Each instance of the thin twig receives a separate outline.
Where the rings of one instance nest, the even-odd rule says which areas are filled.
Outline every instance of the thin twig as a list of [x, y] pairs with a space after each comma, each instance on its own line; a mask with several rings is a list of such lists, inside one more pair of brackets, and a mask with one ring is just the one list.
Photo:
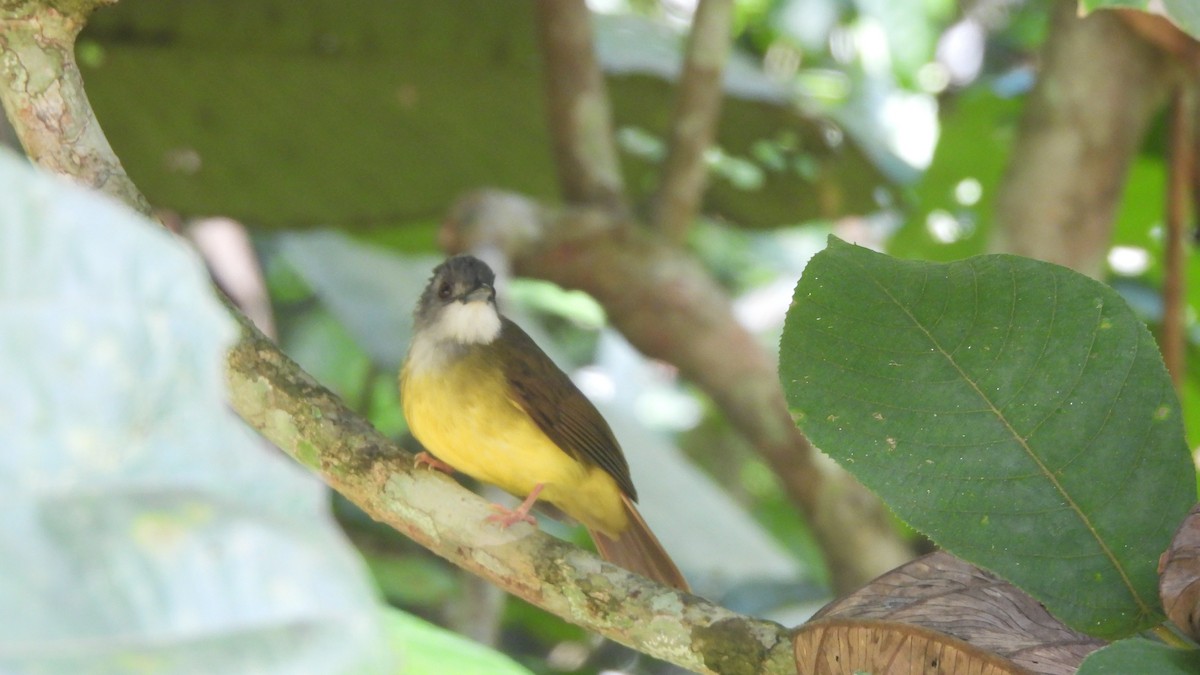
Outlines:
[[684, 241], [697, 214], [706, 183], [707, 169], [705, 154], [715, 135], [723, 95], [723, 72], [730, 48], [730, 29], [733, 12], [732, 0], [700, 0], [694, 16], [687, 44], [670, 131], [667, 157], [662, 168], [661, 179], [655, 199], [652, 222], [669, 239], [679, 243]]
[[557, 170], [563, 197], [569, 202], [593, 205], [623, 211], [625, 207], [625, 193], [612, 128], [610, 104], [603, 76], [594, 52], [590, 13], [583, 0], [539, 0], [536, 4], [536, 23], [543, 63], [547, 112]]
[[1190, 224], [1194, 178], [1192, 174], [1195, 162], [1195, 92], [1192, 82], [1181, 82], [1172, 99], [1169, 117], [1168, 184], [1166, 198], [1166, 225], [1164, 278], [1162, 291], [1164, 310], [1160, 346], [1165, 364], [1177, 389], [1181, 386], [1185, 374], [1186, 332], [1186, 280], [1187, 232]]

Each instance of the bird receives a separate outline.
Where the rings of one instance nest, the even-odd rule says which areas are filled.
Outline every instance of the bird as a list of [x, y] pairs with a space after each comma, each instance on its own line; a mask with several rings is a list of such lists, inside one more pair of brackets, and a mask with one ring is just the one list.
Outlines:
[[600, 412], [524, 330], [497, 310], [494, 272], [486, 263], [471, 255], [457, 255], [437, 265], [414, 310], [414, 334], [399, 375], [401, 405], [410, 431], [425, 449], [415, 461], [449, 473], [458, 471], [524, 500], [513, 510], [496, 504], [489, 519], [504, 529], [520, 521], [537, 525], [530, 511], [537, 502], [547, 503], [587, 528], [602, 558], [680, 591], [690, 589], [684, 577], [635, 507], [637, 495], [625, 457], [615, 436]]

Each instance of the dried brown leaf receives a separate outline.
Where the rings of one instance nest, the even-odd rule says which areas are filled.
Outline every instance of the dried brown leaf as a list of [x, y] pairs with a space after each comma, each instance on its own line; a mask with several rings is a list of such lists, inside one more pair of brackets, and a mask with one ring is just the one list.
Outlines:
[[[1021, 590], [986, 571], [945, 552], [936, 552], [908, 563], [880, 577], [849, 596], [830, 603], [815, 616], [812, 625], [828, 630], [830, 620], [855, 629], [846, 639], [873, 625], [881, 633], [872, 639], [881, 646], [902, 638], [909, 641], [906, 652], [924, 658], [933, 652], [921, 651], [944, 649], [967, 658], [960, 642], [979, 652], [1007, 659], [1016, 670], [975, 671], [992, 661], [964, 660], [966, 670], [930, 670], [929, 661], [909, 663], [916, 670], [886, 672], [1026, 672], [1062, 675], [1073, 673], [1088, 654], [1106, 643], [1070, 629], [1049, 614], [1042, 605]], [[915, 643], [911, 642], [926, 633], [896, 633], [896, 626], [919, 627], [950, 638], [951, 642]], [[797, 656], [802, 638], [810, 644], [814, 636], [805, 637], [808, 626], [797, 637]], [[823, 638], [826, 650], [832, 648], [828, 636]]]
[[1160, 576], [1159, 587], [1160, 597], [1168, 618], [1193, 639], [1200, 639], [1200, 503], [1190, 510], [1177, 531], [1168, 550], [1163, 554], [1160, 563]]
[[993, 675], [1026, 674], [1032, 672], [996, 655], [940, 632], [914, 625], [894, 622], [825, 619], [809, 623], [797, 636], [795, 646], [798, 672], [816, 675], [847, 675], [864, 672], [880, 675], [936, 674], [955, 675]]

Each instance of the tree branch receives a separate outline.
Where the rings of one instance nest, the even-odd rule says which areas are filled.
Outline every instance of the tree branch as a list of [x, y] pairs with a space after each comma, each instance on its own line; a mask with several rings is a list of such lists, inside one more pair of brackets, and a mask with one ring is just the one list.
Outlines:
[[1027, 102], [1007, 172], [999, 188], [991, 249], [1033, 257], [1065, 265], [1094, 277], [1102, 276], [1125, 172], [1155, 112], [1159, 109], [1177, 73], [1168, 66], [1161, 52], [1141, 40], [1115, 13], [1096, 12], [1080, 20], [1075, 0], [1058, 0], [1053, 7], [1050, 32], [1045, 46], [1038, 81]]
[[0, 102], [28, 157], [42, 167], [113, 196], [146, 215], [151, 215], [150, 205], [128, 177], [96, 121], [83, 88], [82, 78], [74, 54], [75, 39], [93, 10], [116, 0], [82, 0], [74, 2], [45, 3], [7, 0], [0, 3], [0, 50], [6, 58], [0, 71]]
[[715, 135], [723, 94], [723, 69], [729, 53], [733, 4], [731, 0], [700, 0], [694, 16], [687, 44], [670, 131], [668, 150], [655, 200], [652, 221], [668, 239], [678, 243], [683, 243], [697, 214], [706, 184], [707, 169], [705, 154]]
[[451, 211], [440, 234], [440, 244], [452, 253], [495, 246], [505, 253], [518, 273], [590, 293], [605, 309], [614, 326], [643, 353], [677, 365], [683, 375], [700, 386], [778, 475], [791, 499], [804, 511], [825, 552], [837, 592], [847, 592], [910, 559], [913, 553], [899, 539], [884, 508], [877, 499], [830, 462], [822, 462], [790, 418], [774, 364], [756, 340], [733, 316], [728, 296], [694, 258], [654, 232], [627, 224], [601, 209], [571, 208], [561, 211], [547, 210], [518, 195], [489, 191], [466, 196]]
[[546, 86], [546, 102], [555, 160], [563, 197], [570, 202], [600, 206], [625, 212], [625, 193], [613, 136], [610, 106], [604, 79], [594, 53], [590, 13], [583, 0], [538, 0], [536, 4], [536, 22]]

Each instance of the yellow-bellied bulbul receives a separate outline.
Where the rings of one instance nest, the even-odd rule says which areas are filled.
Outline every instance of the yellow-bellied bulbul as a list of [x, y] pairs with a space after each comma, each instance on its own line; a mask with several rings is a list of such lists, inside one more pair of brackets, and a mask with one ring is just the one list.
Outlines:
[[521, 520], [536, 522], [528, 513], [538, 499], [548, 502], [586, 526], [603, 558], [668, 585], [687, 591], [686, 581], [636, 510], [636, 494], [623, 453], [608, 424], [590, 402], [522, 329], [499, 313], [495, 301], [494, 272], [480, 260], [466, 255], [450, 258], [436, 268], [416, 307], [413, 340], [399, 377], [403, 407], [411, 432], [436, 459], [418, 458], [443, 470], [454, 469], [525, 499], [515, 511], [496, 507], [499, 513], [490, 517], [504, 527]]

